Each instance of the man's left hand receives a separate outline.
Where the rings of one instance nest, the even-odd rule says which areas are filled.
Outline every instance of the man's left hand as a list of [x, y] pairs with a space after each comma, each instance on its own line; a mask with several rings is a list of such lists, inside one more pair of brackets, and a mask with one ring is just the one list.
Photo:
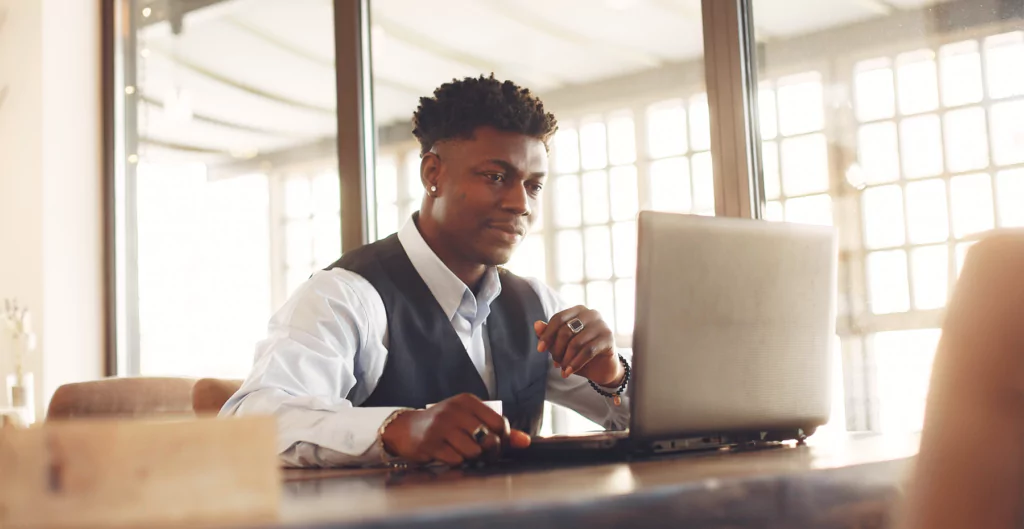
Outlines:
[[[560, 312], [552, 316], [549, 322], [536, 321], [534, 327], [539, 339], [538, 352], [549, 351], [556, 365], [561, 368], [563, 379], [575, 373], [585, 377], [597, 384], [606, 387], [614, 387], [619, 385], [624, 375], [624, 370], [614, 349], [614, 336], [610, 328], [597, 311], [581, 306], [577, 306]], [[585, 325], [579, 333], [574, 334], [568, 323], [577, 318]]]

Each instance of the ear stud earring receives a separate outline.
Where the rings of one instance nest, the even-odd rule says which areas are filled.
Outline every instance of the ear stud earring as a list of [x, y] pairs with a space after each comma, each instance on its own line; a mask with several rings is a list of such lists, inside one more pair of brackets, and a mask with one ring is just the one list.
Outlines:
[[435, 194], [437, 190], [437, 187], [433, 185], [429, 187], [431, 194]]

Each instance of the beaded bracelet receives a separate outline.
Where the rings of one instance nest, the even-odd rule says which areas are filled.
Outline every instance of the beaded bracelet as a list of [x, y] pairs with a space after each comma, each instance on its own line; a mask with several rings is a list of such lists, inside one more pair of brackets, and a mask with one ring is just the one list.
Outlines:
[[614, 405], [618, 406], [621, 405], [621, 395], [627, 386], [630, 378], [630, 366], [626, 359], [620, 355], [618, 355], [620, 361], [625, 371], [623, 379], [617, 390], [613, 393], [605, 391], [593, 381], [589, 381], [592, 388], [601, 395], [612, 399]]

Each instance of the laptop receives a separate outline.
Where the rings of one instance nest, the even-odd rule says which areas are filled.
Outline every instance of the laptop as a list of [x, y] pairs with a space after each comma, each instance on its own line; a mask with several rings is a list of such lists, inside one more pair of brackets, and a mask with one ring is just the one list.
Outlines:
[[716, 448], [762, 442], [801, 441], [829, 421], [831, 353], [836, 318], [837, 234], [831, 227], [643, 211], [639, 214], [635, 326], [633, 338], [632, 380], [627, 391], [632, 412], [628, 431], [539, 437], [518, 456], [525, 458], [552, 456], [558, 459], [592, 456], [594, 452], [614, 454], [647, 454]]

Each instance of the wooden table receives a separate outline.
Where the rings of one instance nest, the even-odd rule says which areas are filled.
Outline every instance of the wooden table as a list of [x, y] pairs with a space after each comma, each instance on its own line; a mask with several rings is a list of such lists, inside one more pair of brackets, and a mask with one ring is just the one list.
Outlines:
[[608, 528], [661, 527], [884, 527], [889, 520], [918, 445], [917, 436], [854, 435], [813, 439], [808, 446], [793, 446], [746, 452], [704, 452], [617, 463], [551, 468], [508, 467], [479, 471], [394, 471], [370, 470], [287, 471], [280, 521], [281, 527], [419, 527], [423, 528], [480, 527], [486, 529], [564, 527]]

